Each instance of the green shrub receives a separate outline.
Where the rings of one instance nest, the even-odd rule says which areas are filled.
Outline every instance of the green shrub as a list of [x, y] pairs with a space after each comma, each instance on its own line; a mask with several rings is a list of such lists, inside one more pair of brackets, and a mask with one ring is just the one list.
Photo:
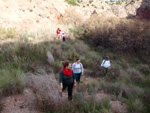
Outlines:
[[132, 68], [129, 68], [127, 71], [130, 76], [130, 79], [133, 81], [138, 83], [141, 82], [144, 78], [141, 73], [137, 70]]
[[84, 98], [84, 94], [83, 93], [79, 93], [75, 95], [74, 96], [74, 100], [78, 101], [79, 102], [83, 100]]
[[96, 82], [92, 82], [87, 85], [87, 86], [89, 94], [96, 94], [97, 93], [99, 88], [99, 84], [95, 83]]
[[119, 0], [115, 3], [118, 5], [121, 5], [121, 1]]
[[107, 1], [104, 2], [107, 4], [109, 4], [109, 2]]
[[90, 5], [93, 1], [94, 0], [89, 0]]
[[97, 8], [97, 6], [93, 4], [91, 5], [95, 8]]
[[74, 6], [77, 5], [78, 5], [75, 0], [66, 0], [67, 3]]
[[104, 84], [102, 84], [102, 89], [103, 89], [105, 93], [107, 93], [115, 95], [119, 95], [121, 87], [120, 83], [117, 82], [115, 83], [104, 82]]
[[128, 106], [128, 112], [131, 113], [143, 113], [144, 108], [143, 103], [140, 99], [136, 99], [134, 100], [130, 100], [127, 102]]
[[106, 98], [102, 99], [100, 103], [101, 103], [101, 107], [104, 109], [110, 110], [111, 109], [110, 100], [109, 98]]
[[1, 94], [6, 96], [7, 95], [21, 93], [23, 91], [24, 87], [23, 77], [22, 74], [22, 70], [18, 69], [15, 69], [11, 70], [1, 70], [0, 73], [1, 73], [0, 78], [0, 92]]

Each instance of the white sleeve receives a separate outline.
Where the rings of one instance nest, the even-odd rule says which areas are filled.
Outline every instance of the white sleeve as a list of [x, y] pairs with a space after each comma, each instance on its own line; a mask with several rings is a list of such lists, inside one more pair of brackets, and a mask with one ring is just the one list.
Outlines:
[[103, 66], [104, 60], [103, 60], [101, 64], [101, 66]]
[[110, 60], [109, 62], [109, 68], [111, 65]]
[[72, 70], [74, 73], [74, 67], [75, 63], [73, 63], [72, 66]]
[[82, 69], [82, 73], [84, 73], [84, 68], [82, 63], [81, 62]]

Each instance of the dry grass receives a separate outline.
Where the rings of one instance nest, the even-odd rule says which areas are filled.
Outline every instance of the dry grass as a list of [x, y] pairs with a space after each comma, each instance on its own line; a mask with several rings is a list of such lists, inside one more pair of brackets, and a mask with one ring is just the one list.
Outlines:
[[23, 89], [24, 89], [24, 85], [22, 73], [22, 70], [18, 69], [14, 69], [10, 70], [8, 67], [7, 70], [0, 70], [1, 75], [0, 80], [0, 97], [11, 95], [15, 94], [22, 93]]

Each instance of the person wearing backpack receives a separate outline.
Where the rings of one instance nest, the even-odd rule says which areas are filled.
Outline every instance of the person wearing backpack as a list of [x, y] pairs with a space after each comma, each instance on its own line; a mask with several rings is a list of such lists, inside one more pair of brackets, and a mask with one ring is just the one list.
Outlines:
[[81, 64], [80, 59], [76, 59], [76, 61], [77, 62], [73, 63], [72, 68], [72, 70], [76, 78], [76, 80], [79, 86], [80, 80], [81, 75], [85, 74], [84, 73], [84, 69], [82, 63]]
[[75, 76], [72, 71], [71, 68], [71, 63], [67, 62], [62, 62], [63, 66], [63, 68], [60, 72], [59, 79], [60, 86], [63, 92], [67, 87], [68, 89], [68, 100], [71, 101], [72, 101], [72, 98], [73, 86], [76, 86], [76, 81]]
[[102, 71], [103, 69], [104, 75], [105, 76], [107, 74], [108, 70], [109, 69], [111, 65], [109, 56], [105, 56], [107, 57], [102, 61], [100, 68]]

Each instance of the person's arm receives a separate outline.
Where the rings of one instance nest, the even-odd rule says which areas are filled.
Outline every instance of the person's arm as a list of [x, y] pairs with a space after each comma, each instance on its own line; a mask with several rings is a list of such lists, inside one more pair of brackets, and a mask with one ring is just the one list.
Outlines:
[[111, 64], [109, 59], [109, 67], [107, 68], [110, 68]]
[[74, 73], [74, 62], [72, 65], [72, 70]]
[[59, 77], [59, 81], [61, 89], [63, 89], [63, 83], [62, 85], [63, 81], [63, 72], [61, 70]]
[[101, 64], [101, 67], [103, 67], [104, 59]]
[[104, 60], [103, 60], [100, 66], [100, 69], [103, 69]]
[[74, 85], [75, 87], [76, 85], [76, 79], [74, 73], [73, 73]]
[[84, 68], [82, 63], [81, 62], [82, 70], [82, 76], [84, 73]]

